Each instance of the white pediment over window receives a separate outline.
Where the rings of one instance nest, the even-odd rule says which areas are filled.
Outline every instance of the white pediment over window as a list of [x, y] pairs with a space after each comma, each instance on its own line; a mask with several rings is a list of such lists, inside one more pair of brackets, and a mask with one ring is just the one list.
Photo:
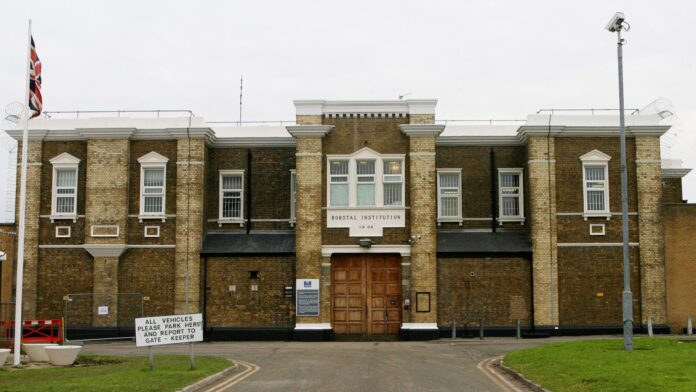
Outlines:
[[345, 157], [356, 158], [363, 158], [378, 157], [382, 157], [383, 155], [367, 147], [363, 147], [365, 148], [360, 149], [349, 155], [345, 155]]
[[140, 164], [166, 164], [169, 160], [168, 158], [156, 152], [153, 151], [149, 153], [137, 159]]
[[80, 160], [80, 159], [77, 158], [66, 152], [65, 152], [51, 159], [50, 160], [51, 164], [56, 165], [66, 165], [73, 166], [79, 164]]
[[586, 163], [593, 162], [599, 162], [603, 163], [608, 162], [612, 157], [596, 149], [581, 156], [580, 159], [581, 161]]

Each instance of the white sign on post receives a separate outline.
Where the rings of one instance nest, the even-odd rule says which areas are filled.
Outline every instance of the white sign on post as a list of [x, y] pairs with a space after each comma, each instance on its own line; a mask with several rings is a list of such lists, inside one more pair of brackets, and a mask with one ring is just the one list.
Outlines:
[[203, 340], [203, 323], [202, 314], [192, 314], [137, 318], [135, 320], [136, 347], [184, 343], [199, 342]]

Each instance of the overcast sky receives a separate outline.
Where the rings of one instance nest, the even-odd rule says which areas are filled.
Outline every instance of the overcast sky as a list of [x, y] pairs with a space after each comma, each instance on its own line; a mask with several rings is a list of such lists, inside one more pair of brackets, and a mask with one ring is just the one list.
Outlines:
[[[677, 136], [668, 155], [685, 160], [685, 166], [696, 168], [696, 56], [691, 25], [696, 6], [694, 1], [459, 1], [217, 1], [60, 1], [3, 1], [0, 23], [3, 50], [0, 63], [0, 108], [24, 97], [27, 18], [33, 18], [33, 34], [43, 66], [44, 110], [190, 109], [207, 120], [238, 120], [239, 76], [244, 74], [244, 120], [293, 119], [292, 99], [396, 99], [398, 95], [411, 92], [410, 98], [438, 98], [438, 119], [522, 119], [542, 108], [618, 108], [615, 36], [602, 29], [616, 10], [624, 12], [633, 29], [625, 35], [625, 92], [627, 108], [642, 108], [660, 96], [668, 98], [675, 106]], [[0, 145], [0, 196], [5, 194], [7, 157]], [[685, 178], [685, 197], [696, 201], [696, 172]], [[0, 213], [6, 210], [0, 200]]]

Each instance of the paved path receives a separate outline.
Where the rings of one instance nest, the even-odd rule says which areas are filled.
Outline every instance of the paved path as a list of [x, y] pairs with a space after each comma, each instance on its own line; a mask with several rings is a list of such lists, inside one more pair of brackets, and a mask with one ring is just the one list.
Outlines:
[[[245, 362], [244, 368], [258, 367], [254, 372], [241, 380], [227, 385], [217, 384], [215, 390], [254, 391], [482, 391], [495, 391], [514, 390], [490, 375], [480, 364], [490, 358], [499, 356], [513, 350], [556, 341], [573, 340], [578, 338], [561, 338], [526, 340], [517, 340], [509, 338], [492, 338], [484, 340], [459, 339], [454, 342], [445, 339], [431, 342], [321, 342], [315, 343], [293, 342], [216, 342], [195, 344], [196, 355], [215, 355]], [[136, 348], [133, 342], [88, 343], [83, 350], [83, 354], [120, 355], [147, 355], [146, 349]], [[187, 345], [154, 347], [155, 353], [187, 353]]]

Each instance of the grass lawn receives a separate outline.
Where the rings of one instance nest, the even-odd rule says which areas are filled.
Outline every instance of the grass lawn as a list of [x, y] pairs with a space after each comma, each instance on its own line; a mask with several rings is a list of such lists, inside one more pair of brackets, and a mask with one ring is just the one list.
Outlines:
[[8, 370], [0, 369], [0, 391], [68, 391], [72, 392], [85, 391], [173, 391], [193, 383], [207, 376], [229, 367], [231, 363], [227, 359], [216, 357], [196, 357], [196, 370], [189, 370], [188, 356], [155, 355], [155, 371], [149, 371], [149, 359], [145, 357], [114, 357], [80, 356], [75, 367], [63, 368], [28, 369]]
[[634, 352], [623, 351], [623, 339], [595, 340], [550, 344], [510, 353], [504, 359], [504, 364], [521, 372], [528, 378], [554, 392], [573, 391], [696, 391], [696, 343], [680, 342], [674, 339], [654, 338], [635, 339]]

